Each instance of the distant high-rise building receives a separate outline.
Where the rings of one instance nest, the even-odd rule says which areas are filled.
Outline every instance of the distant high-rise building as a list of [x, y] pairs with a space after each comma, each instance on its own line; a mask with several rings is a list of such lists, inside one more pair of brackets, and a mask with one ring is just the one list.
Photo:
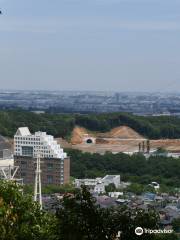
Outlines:
[[52, 184], [57, 185], [65, 184], [69, 182], [70, 170], [70, 159], [60, 146], [54, 139], [54, 137], [45, 133], [47, 132], [36, 132], [32, 135], [27, 127], [20, 127], [17, 131], [14, 137], [14, 157], [15, 165], [19, 166], [19, 169], [17, 173], [18, 177], [23, 178], [25, 184], [33, 184], [34, 180], [36, 164], [36, 159], [39, 155], [41, 159], [42, 181], [42, 185]]

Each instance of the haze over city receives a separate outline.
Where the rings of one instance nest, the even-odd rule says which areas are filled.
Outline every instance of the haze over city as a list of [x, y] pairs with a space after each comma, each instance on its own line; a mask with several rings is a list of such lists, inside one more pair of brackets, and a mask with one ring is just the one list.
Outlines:
[[109, 90], [124, 91], [176, 91], [180, 86], [180, 50], [179, 46], [180, 28], [180, 14], [179, 16], [180, 2], [176, 0], [95, 0], [87, 1], [79, 0], [55, 0], [51, 1], [45, 0], [31, 0], [27, 1], [21, 0], [0, 0], [0, 8], [3, 14], [0, 17], [0, 55], [1, 77], [0, 79], [1, 89], [22, 89], [27, 90], [31, 89], [52, 90], [100, 90], [105, 91]]

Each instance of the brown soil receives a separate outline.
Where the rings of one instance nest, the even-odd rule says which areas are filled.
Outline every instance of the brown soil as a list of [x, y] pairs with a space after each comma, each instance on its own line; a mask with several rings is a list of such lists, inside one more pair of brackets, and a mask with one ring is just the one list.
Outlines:
[[[114, 153], [121, 152], [131, 152], [138, 151], [138, 145], [144, 141], [146, 142], [141, 135], [140, 135], [132, 129], [128, 127], [122, 126], [124, 127], [118, 127], [113, 129], [109, 132], [105, 133], [92, 133], [88, 132], [85, 128], [79, 127], [75, 127], [72, 133], [72, 137], [70, 143], [65, 140], [61, 138], [56, 138], [57, 142], [61, 145], [62, 148], [69, 148], [78, 149], [84, 152], [99, 153], [103, 154], [107, 151], [114, 152]], [[171, 152], [180, 152], [180, 139], [161, 139], [157, 140], [150, 140], [150, 144], [151, 150], [155, 150], [160, 147], [165, 149]], [[96, 144], [88, 144], [83, 142], [84, 133], [90, 135], [88, 136], [96, 137]], [[8, 148], [4, 143], [0, 141], [0, 149], [9, 148], [13, 148], [13, 139], [6, 138], [4, 142], [9, 144]]]
[[103, 137], [108, 138], [112, 138], [129, 139], [144, 139], [143, 137], [131, 128], [126, 126], [122, 126], [114, 128], [111, 131], [103, 134], [102, 134], [97, 135]]
[[[109, 132], [105, 133], [92, 133], [88, 132], [85, 128], [79, 127], [75, 127], [72, 133], [71, 143], [66, 142], [65, 140], [59, 139], [58, 138], [58, 143], [60, 143], [62, 148], [69, 148], [78, 149], [84, 152], [101, 153], [105, 153], [106, 151], [117, 152], [131, 152], [138, 151], [138, 145], [144, 141], [146, 142], [146, 141], [142, 136], [132, 129], [128, 127], [124, 126], [120, 127], [118, 127], [113, 129]], [[178, 139], [162, 139], [158, 140], [150, 140], [150, 144], [151, 150], [155, 150], [160, 147], [172, 152], [180, 152], [180, 140]], [[96, 137], [96, 143], [94, 144], [88, 144], [82, 141], [85, 135], [87, 135], [90, 137]]]
[[65, 140], [61, 138], [56, 138], [57, 143], [60, 144], [61, 147], [64, 148], [72, 148], [72, 147], [71, 143], [70, 143]]
[[151, 140], [150, 143], [151, 147], [154, 148], [158, 148], [160, 147], [172, 152], [180, 152], [180, 139], [161, 139], [157, 140]]
[[96, 144], [108, 144], [109, 142], [109, 141], [102, 138], [97, 138], [96, 140]]
[[143, 139], [141, 140], [145, 139], [139, 134], [135, 131], [129, 127], [125, 126], [120, 126], [122, 127], [117, 127], [112, 129], [110, 132], [102, 133], [89, 133], [85, 128], [79, 127], [75, 127], [72, 133], [71, 144], [73, 144], [74, 145], [83, 143], [83, 139], [85, 135], [87, 135], [91, 137], [97, 137], [97, 142], [98, 144], [103, 143], [111, 143], [110, 139], [112, 140], [116, 138], [121, 139]]
[[71, 144], [75, 145], [77, 144], [81, 144], [83, 142], [83, 138], [85, 134], [88, 134], [88, 132], [85, 128], [79, 127], [75, 127], [73, 130], [72, 134], [71, 143]]

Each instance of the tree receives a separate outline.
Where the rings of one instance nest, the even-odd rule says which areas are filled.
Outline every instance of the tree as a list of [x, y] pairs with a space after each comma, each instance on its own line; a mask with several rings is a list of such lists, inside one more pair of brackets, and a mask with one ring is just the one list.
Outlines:
[[34, 239], [51, 240], [55, 240], [55, 235], [53, 235], [55, 218], [49, 214], [46, 213], [40, 210], [40, 206], [36, 203], [32, 201], [32, 197], [27, 195], [28, 196], [23, 195], [20, 187], [14, 182], [0, 181], [0, 240], [30, 240]]
[[114, 183], [110, 183], [107, 187], [106, 185], [105, 188], [106, 193], [111, 192], [112, 192], [116, 191], [116, 187]]
[[[127, 240], [131, 239], [135, 240], [140, 238], [135, 234], [135, 228], [139, 226], [146, 228], [151, 228], [153, 229], [158, 227], [158, 216], [156, 212], [152, 211], [146, 212], [142, 210], [134, 209], [130, 209], [126, 207], [113, 208], [109, 208], [105, 209], [100, 207], [95, 200], [84, 186], [83, 186], [80, 192], [73, 195], [67, 195], [61, 202], [62, 206], [57, 212], [56, 216], [57, 216], [59, 224], [59, 230], [58, 232], [59, 240], [100, 240], [114, 240], [116, 236], [119, 231], [121, 232], [121, 240]], [[154, 239], [154, 236], [146, 234], [140, 239]]]
[[127, 187], [126, 191], [129, 192], [127, 191], [134, 193], [138, 195], [142, 194], [144, 191], [144, 186], [140, 184], [136, 183], [132, 183], [131, 185]]
[[0, 181], [0, 239], [3, 240], [106, 240], [115, 240], [118, 232], [121, 232], [121, 240], [127, 240], [131, 239], [136, 240], [156, 240], [164, 239], [173, 240], [177, 239], [175, 235], [168, 235], [167, 237], [144, 234], [140, 238], [135, 233], [135, 228], [141, 226], [142, 228], [159, 229], [158, 222], [159, 219], [157, 213], [153, 210], [146, 211], [137, 209], [132, 209], [125, 207], [118, 207], [105, 209], [100, 207], [90, 193], [85, 187], [73, 194], [66, 195], [58, 207], [56, 215], [52, 215], [41, 210], [39, 204], [32, 201], [32, 197], [23, 195], [20, 187], [15, 182], [10, 182]]
[[173, 228], [175, 232], [180, 232], [180, 218], [176, 218], [178, 219], [174, 219], [172, 223]]
[[62, 207], [57, 212], [57, 217], [59, 220], [59, 239], [69, 240], [74, 239], [72, 240], [90, 239], [94, 240], [98, 239], [102, 240], [106, 239], [106, 233], [105, 228], [103, 231], [103, 211], [100, 210], [98, 206], [95, 205], [95, 201], [85, 187], [82, 187], [82, 190], [74, 196], [70, 195], [65, 196], [62, 202]]
[[154, 187], [150, 185], [146, 185], [144, 188], [143, 192], [147, 192], [156, 193], [156, 191]]
[[170, 234], [160, 234], [156, 235], [154, 240], [178, 240], [179, 239], [177, 235], [174, 233]]

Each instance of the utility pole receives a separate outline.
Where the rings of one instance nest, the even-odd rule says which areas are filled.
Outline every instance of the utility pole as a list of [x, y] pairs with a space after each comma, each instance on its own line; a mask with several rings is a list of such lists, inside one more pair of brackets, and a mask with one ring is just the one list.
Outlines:
[[42, 198], [41, 183], [41, 169], [40, 162], [41, 164], [40, 159], [40, 154], [37, 155], [36, 163], [35, 178], [34, 194], [34, 201], [35, 201], [39, 202], [40, 206], [41, 210], [42, 208]]

